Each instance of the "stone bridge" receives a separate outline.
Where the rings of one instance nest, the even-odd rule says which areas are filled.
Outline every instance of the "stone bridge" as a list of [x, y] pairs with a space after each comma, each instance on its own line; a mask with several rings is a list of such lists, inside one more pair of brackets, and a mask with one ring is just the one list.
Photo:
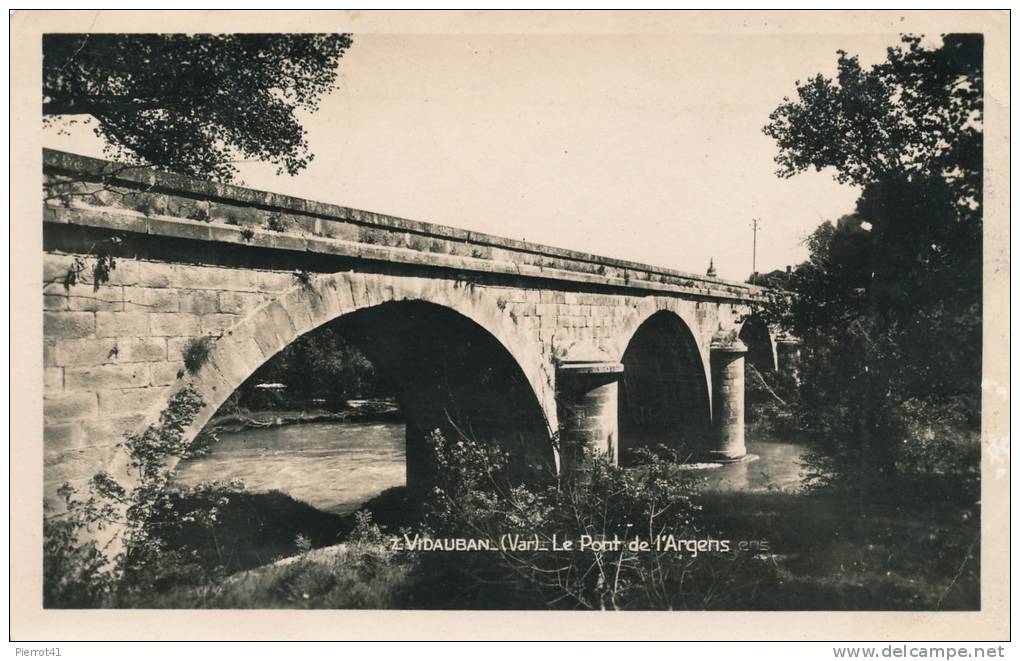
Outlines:
[[[744, 356], [762, 370], [774, 369], [785, 354], [766, 326], [748, 313], [762, 291], [749, 285], [112, 163], [61, 152], [44, 152], [43, 243], [45, 482], [48, 494], [63, 482], [82, 483], [98, 470], [121, 473], [125, 460], [116, 444], [158, 417], [175, 391], [189, 386], [199, 393], [205, 405], [186, 435], [192, 439], [232, 392], [261, 365], [303, 334], [329, 323], [397, 384], [397, 398], [407, 420], [408, 484], [423, 477], [424, 435], [436, 428], [502, 444], [519, 470], [565, 470], [581, 446], [618, 456], [646, 443], [667, 443], [706, 457], [732, 460], [743, 455]], [[183, 354], [200, 341], [208, 350], [207, 360], [186, 367]]]

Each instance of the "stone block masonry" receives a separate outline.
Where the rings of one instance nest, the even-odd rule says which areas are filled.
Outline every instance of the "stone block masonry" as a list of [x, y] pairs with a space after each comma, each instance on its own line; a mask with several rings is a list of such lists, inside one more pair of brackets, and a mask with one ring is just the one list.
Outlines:
[[[53, 491], [53, 481], [71, 476], [80, 482], [88, 478], [97, 467], [79, 459], [85, 449], [110, 452], [126, 432], [134, 432], [146, 413], [164, 399], [184, 368], [182, 351], [191, 339], [205, 335], [216, 335], [265, 302], [267, 297], [253, 291], [255, 276], [242, 277], [225, 269], [210, 269], [135, 259], [117, 258], [116, 284], [63, 286], [62, 281], [75, 256], [51, 252], [44, 255], [45, 294], [44, 329], [44, 412], [46, 423], [47, 489]], [[52, 471], [48, 468], [67, 463], [71, 459], [85, 471], [80, 474], [65, 467]]]
[[[690, 337], [689, 360], [674, 369], [690, 372], [662, 382], [705, 384], [704, 403], [743, 388], [734, 371], [713, 369], [711, 343], [721, 330], [734, 334], [762, 291], [753, 286], [362, 211], [113, 164], [49, 150], [44, 155], [43, 272], [45, 483], [50, 494], [64, 481], [81, 483], [116, 460], [116, 445], [155, 416], [175, 389], [191, 382], [207, 402], [192, 434], [257, 367], [308, 330], [352, 315], [391, 309], [413, 302], [449, 312], [434, 316], [436, 327], [410, 331], [398, 338], [406, 351], [430, 336], [455, 338], [473, 328], [510, 356], [502, 372], [518, 371], [530, 394], [515, 393], [514, 406], [536, 406], [548, 437], [560, 432], [582, 445], [615, 455], [629, 440], [619, 437], [617, 399], [628, 382], [611, 369], [581, 374], [564, 364], [564, 356], [596, 352], [617, 369], [639, 326], [656, 313], [670, 313]], [[186, 372], [182, 355], [190, 340], [211, 336], [210, 362], [193, 375]], [[472, 375], [466, 373], [456, 405], [471, 410]], [[99, 256], [114, 258], [107, 279], [96, 283], [93, 269]], [[727, 424], [736, 424], [734, 403], [727, 399], [723, 409]], [[420, 422], [424, 433], [429, 395], [422, 393]], [[499, 393], [487, 392], [487, 416]], [[485, 371], [487, 364], [459, 368]], [[494, 348], [491, 360], [504, 361]]]

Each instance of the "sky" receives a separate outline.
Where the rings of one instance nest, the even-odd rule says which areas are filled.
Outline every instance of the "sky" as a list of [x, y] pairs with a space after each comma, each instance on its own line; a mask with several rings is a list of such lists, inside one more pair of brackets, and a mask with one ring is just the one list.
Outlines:
[[[819, 73], [834, 75], [838, 48], [859, 55], [866, 66], [885, 59], [885, 48], [898, 42], [896, 34], [591, 35], [505, 34], [353, 34], [353, 45], [342, 60], [337, 89], [323, 100], [317, 113], [301, 116], [315, 159], [298, 176], [276, 175], [274, 166], [254, 162], [238, 165], [246, 186], [372, 211], [703, 274], [712, 258], [720, 277], [743, 281], [752, 270], [752, 218], [760, 218], [756, 264], [761, 273], [801, 262], [807, 254], [802, 240], [820, 223], [851, 212], [859, 191], [834, 182], [831, 171], [807, 172], [785, 180], [775, 176], [775, 143], [760, 131], [784, 96], [795, 96], [795, 82]], [[102, 144], [82, 125], [63, 136], [55, 127], [44, 130], [44, 146], [101, 157]]]

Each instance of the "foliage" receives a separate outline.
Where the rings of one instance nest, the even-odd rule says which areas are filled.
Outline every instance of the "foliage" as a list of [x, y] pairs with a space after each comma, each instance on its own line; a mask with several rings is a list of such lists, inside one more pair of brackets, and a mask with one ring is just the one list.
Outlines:
[[182, 353], [185, 368], [188, 373], [195, 374], [205, 365], [208, 360], [212, 342], [212, 338], [208, 336], [190, 338], [183, 348]]
[[106, 544], [100, 544], [96, 539], [81, 539], [86, 535], [116, 518], [116, 512], [111, 503], [92, 494], [84, 501], [77, 499], [75, 488], [65, 483], [58, 491], [58, 495], [63, 501], [65, 515], [56, 515], [47, 510], [43, 527], [43, 607], [85, 608], [99, 605], [113, 587], [113, 574], [107, 570], [109, 561], [106, 555]]
[[[343, 409], [350, 398], [378, 396], [383, 393], [383, 387], [371, 363], [333, 327], [325, 326], [302, 336], [258, 369], [238, 389], [237, 402], [241, 407], [254, 410], [298, 408], [306, 407]], [[256, 387], [264, 383], [281, 383], [286, 387], [281, 391], [271, 391]], [[303, 283], [301, 272], [295, 272], [295, 278]], [[310, 284], [312, 275], [306, 274]]]
[[295, 538], [295, 547], [299, 553], [308, 553], [312, 548], [312, 542], [310, 538], [301, 533], [299, 533]]
[[[955, 462], [957, 471], [967, 472], [976, 468], [970, 441], [980, 424], [982, 105], [981, 35], [946, 35], [938, 48], [925, 48], [919, 37], [903, 36], [903, 46], [889, 49], [887, 61], [865, 70], [856, 58], [840, 51], [835, 81], [820, 75], [798, 86], [798, 100], [783, 99], [764, 132], [777, 140], [780, 177], [809, 169], [835, 168], [837, 180], [863, 188], [855, 213], [818, 227], [807, 240], [810, 257], [791, 276], [792, 297], [773, 296], [762, 312], [803, 340], [797, 422], [818, 445], [817, 464], [826, 474], [852, 476], [866, 489], [882, 477], [901, 472], [945, 470]], [[928, 432], [945, 442], [921, 442]], [[951, 422], [937, 411], [954, 411]]]
[[[936, 274], [911, 273], [899, 279], [905, 288], [912, 278], [919, 288], [927, 286], [936, 290], [889, 298], [877, 293], [873, 240], [858, 214], [819, 227], [809, 238], [810, 259], [793, 274], [795, 296], [769, 306], [772, 317], [783, 321], [802, 342], [799, 386], [789, 398], [798, 430], [819, 449], [814, 461], [823, 474], [863, 478], [860, 483], [863, 488], [884, 474], [933, 470], [968, 473], [977, 467], [974, 437], [979, 426], [980, 322], [977, 303], [944, 287], [940, 292]], [[938, 443], [924, 441], [919, 432], [937, 426]], [[951, 421], [942, 413], [953, 410]]]
[[162, 215], [166, 213], [166, 206], [165, 201], [158, 197], [150, 196], [143, 196], [137, 201], [135, 209], [145, 216], [150, 217], [158, 215]]
[[279, 214], [270, 214], [266, 220], [266, 225], [267, 229], [277, 232], [284, 232], [287, 228], [286, 224]]
[[[80, 499], [75, 488], [66, 483], [58, 492], [64, 502], [62, 512], [48, 514], [44, 522], [44, 597], [49, 607], [117, 606], [167, 586], [211, 580], [196, 548], [168, 543], [167, 532], [189, 522], [209, 527], [215, 523], [218, 513], [238, 487], [213, 484], [190, 488], [174, 485], [168, 461], [190, 455], [184, 433], [204, 404], [193, 388], [185, 386], [172, 397], [156, 423], [150, 424], [144, 431], [128, 436], [121, 445], [127, 450], [133, 483], [127, 488], [110, 475], [101, 471], [90, 480], [86, 497]], [[178, 503], [187, 496], [204, 504], [194, 508], [178, 508]]]
[[137, 472], [139, 478], [155, 478], [163, 474], [165, 461], [171, 457], [187, 457], [188, 445], [185, 439], [185, 431], [203, 406], [203, 399], [193, 387], [188, 386], [179, 390], [171, 396], [167, 406], [160, 414], [157, 422], [149, 425], [142, 432], [129, 435], [122, 444], [129, 452], [131, 469]]
[[800, 492], [768, 491], [706, 491], [700, 498], [703, 519], [712, 522], [721, 536], [767, 543], [775, 576], [765, 588], [744, 599], [738, 608], [750, 610], [977, 610], [980, 606], [980, 488], [976, 479], [936, 478], [907, 483], [904, 479], [880, 484], [867, 493], [834, 485]]
[[[116, 269], [116, 258], [111, 251], [122, 243], [122, 239], [116, 236], [93, 243], [87, 251], [95, 255], [95, 259], [91, 267], [91, 273], [93, 289], [97, 291], [99, 287], [109, 281], [110, 273]], [[64, 277], [63, 284], [66, 290], [84, 280], [83, 276], [90, 269], [84, 256], [76, 256]]]
[[747, 361], [745, 367], [745, 398], [746, 408], [745, 417], [748, 427], [748, 436], [754, 438], [773, 438], [788, 441], [804, 441], [800, 416], [799, 390], [796, 381], [790, 372], [782, 369], [769, 371], [763, 373]]
[[818, 170], [833, 166], [838, 181], [863, 186], [916, 175], [924, 177], [936, 175], [954, 182], [969, 199], [980, 200], [982, 94], [983, 90], [982, 58], [983, 38], [981, 34], [953, 34], [944, 36], [940, 48], [925, 48], [920, 37], [908, 35], [902, 38], [903, 45], [887, 49], [887, 60], [866, 71], [857, 58], [839, 50], [835, 80], [819, 74], [804, 83], [797, 82], [797, 101], [786, 98], [772, 114], [764, 132], [778, 142], [778, 175], [788, 177], [812, 167]]
[[[546, 549], [501, 547], [494, 553], [429, 554], [424, 560], [424, 571], [443, 577], [444, 584], [457, 587], [457, 602], [446, 607], [479, 606], [489, 608], [537, 607], [574, 609], [703, 608], [716, 606], [746, 594], [769, 575], [766, 567], [756, 559], [729, 552], [717, 538], [714, 552], [699, 553], [657, 549], [654, 541], [671, 536], [676, 539], [707, 540], [712, 536], [697, 523], [699, 507], [694, 501], [694, 486], [673, 460], [645, 451], [640, 465], [625, 469], [611, 464], [605, 456], [588, 454], [577, 469], [555, 484], [525, 486], [511, 483], [507, 477], [508, 455], [496, 447], [465, 438], [449, 442], [436, 431], [429, 438], [437, 467], [437, 485], [427, 500], [427, 529], [433, 536], [500, 540], [504, 535], [538, 542]], [[596, 541], [622, 541], [619, 545], [580, 547], [585, 535]], [[647, 540], [651, 547], [640, 551], [627, 545]], [[566, 540], [574, 541], [573, 548], [563, 548]]]
[[893, 412], [894, 421], [899, 432], [901, 447], [899, 461], [909, 472], [930, 475], [957, 475], [978, 472], [980, 464], [980, 433], [970, 420], [971, 414], [966, 404], [959, 399], [940, 404], [927, 399], [912, 398], [901, 402]]
[[[220, 212], [223, 214], [223, 222], [228, 225], [237, 226], [247, 226], [254, 225], [260, 221], [260, 216], [258, 212], [251, 207], [240, 206], [231, 206]], [[244, 229], [250, 229], [249, 226]]]
[[335, 88], [340, 60], [352, 42], [348, 34], [52, 34], [43, 35], [43, 114], [49, 118], [88, 115], [96, 120], [95, 133], [105, 140], [112, 156], [174, 172], [231, 181], [237, 173], [233, 163], [240, 159], [259, 159], [277, 164], [279, 173], [297, 174], [312, 158], [297, 113], [317, 111], [320, 98]]
[[211, 222], [211, 217], [207, 208], [203, 206], [197, 206], [186, 215], [188, 219], [204, 222]]

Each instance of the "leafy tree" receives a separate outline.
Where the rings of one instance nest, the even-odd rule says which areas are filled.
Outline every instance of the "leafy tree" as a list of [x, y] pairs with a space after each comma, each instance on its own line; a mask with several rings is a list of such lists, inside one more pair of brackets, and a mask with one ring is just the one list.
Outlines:
[[841, 50], [835, 80], [819, 75], [797, 86], [797, 100], [783, 99], [763, 131], [778, 141], [778, 176], [788, 177], [808, 169], [834, 168], [836, 179], [862, 189], [855, 214], [818, 228], [807, 241], [811, 257], [793, 276], [794, 297], [782, 317], [805, 342], [804, 381], [801, 388], [803, 425], [827, 444], [829, 453], [864, 473], [897, 471], [909, 440], [917, 440], [918, 422], [936, 409], [956, 411], [942, 435], [978, 428], [980, 394], [982, 122], [982, 35], [947, 35], [939, 48], [925, 48], [918, 37], [904, 36], [902, 46], [889, 49], [887, 60], [868, 69]]
[[797, 82], [798, 100], [785, 99], [772, 114], [764, 132], [776, 140], [780, 151], [776, 158], [779, 176], [788, 177], [813, 167], [818, 170], [833, 166], [838, 181], [864, 186], [912, 174], [926, 176], [937, 175], [954, 182], [975, 201], [979, 198], [982, 157], [981, 121], [983, 84], [982, 65], [983, 37], [978, 34], [945, 35], [941, 48], [925, 49], [919, 36], [903, 36], [904, 46], [889, 48], [887, 61], [865, 70], [856, 57], [838, 50], [838, 72], [835, 81], [819, 74], [804, 83]]
[[[239, 403], [249, 409], [315, 407], [323, 406], [341, 410], [350, 398], [378, 396], [385, 390], [376, 374], [374, 366], [352, 345], [330, 326], [325, 326], [298, 339], [258, 369], [239, 389]], [[266, 382], [283, 383], [287, 391], [273, 397], [255, 387]]]
[[872, 226], [875, 307], [892, 307], [909, 296], [916, 305], [918, 295], [924, 300], [964, 297], [980, 299], [980, 259], [982, 160], [982, 35], [945, 35], [941, 48], [924, 49], [918, 36], [903, 36], [904, 46], [888, 49], [888, 60], [865, 70], [856, 58], [839, 51], [837, 79], [831, 80], [819, 74], [797, 88], [798, 100], [783, 99], [763, 131], [778, 142], [778, 175], [786, 178], [809, 168], [834, 168], [836, 180], [863, 188], [858, 211]]
[[45, 34], [43, 40], [43, 112], [45, 121], [85, 114], [96, 120], [95, 133], [106, 141], [109, 155], [175, 172], [230, 181], [236, 177], [236, 159], [259, 159], [277, 164], [279, 173], [296, 174], [313, 159], [296, 112], [317, 110], [320, 98], [334, 88], [340, 59], [352, 42], [348, 34]]

